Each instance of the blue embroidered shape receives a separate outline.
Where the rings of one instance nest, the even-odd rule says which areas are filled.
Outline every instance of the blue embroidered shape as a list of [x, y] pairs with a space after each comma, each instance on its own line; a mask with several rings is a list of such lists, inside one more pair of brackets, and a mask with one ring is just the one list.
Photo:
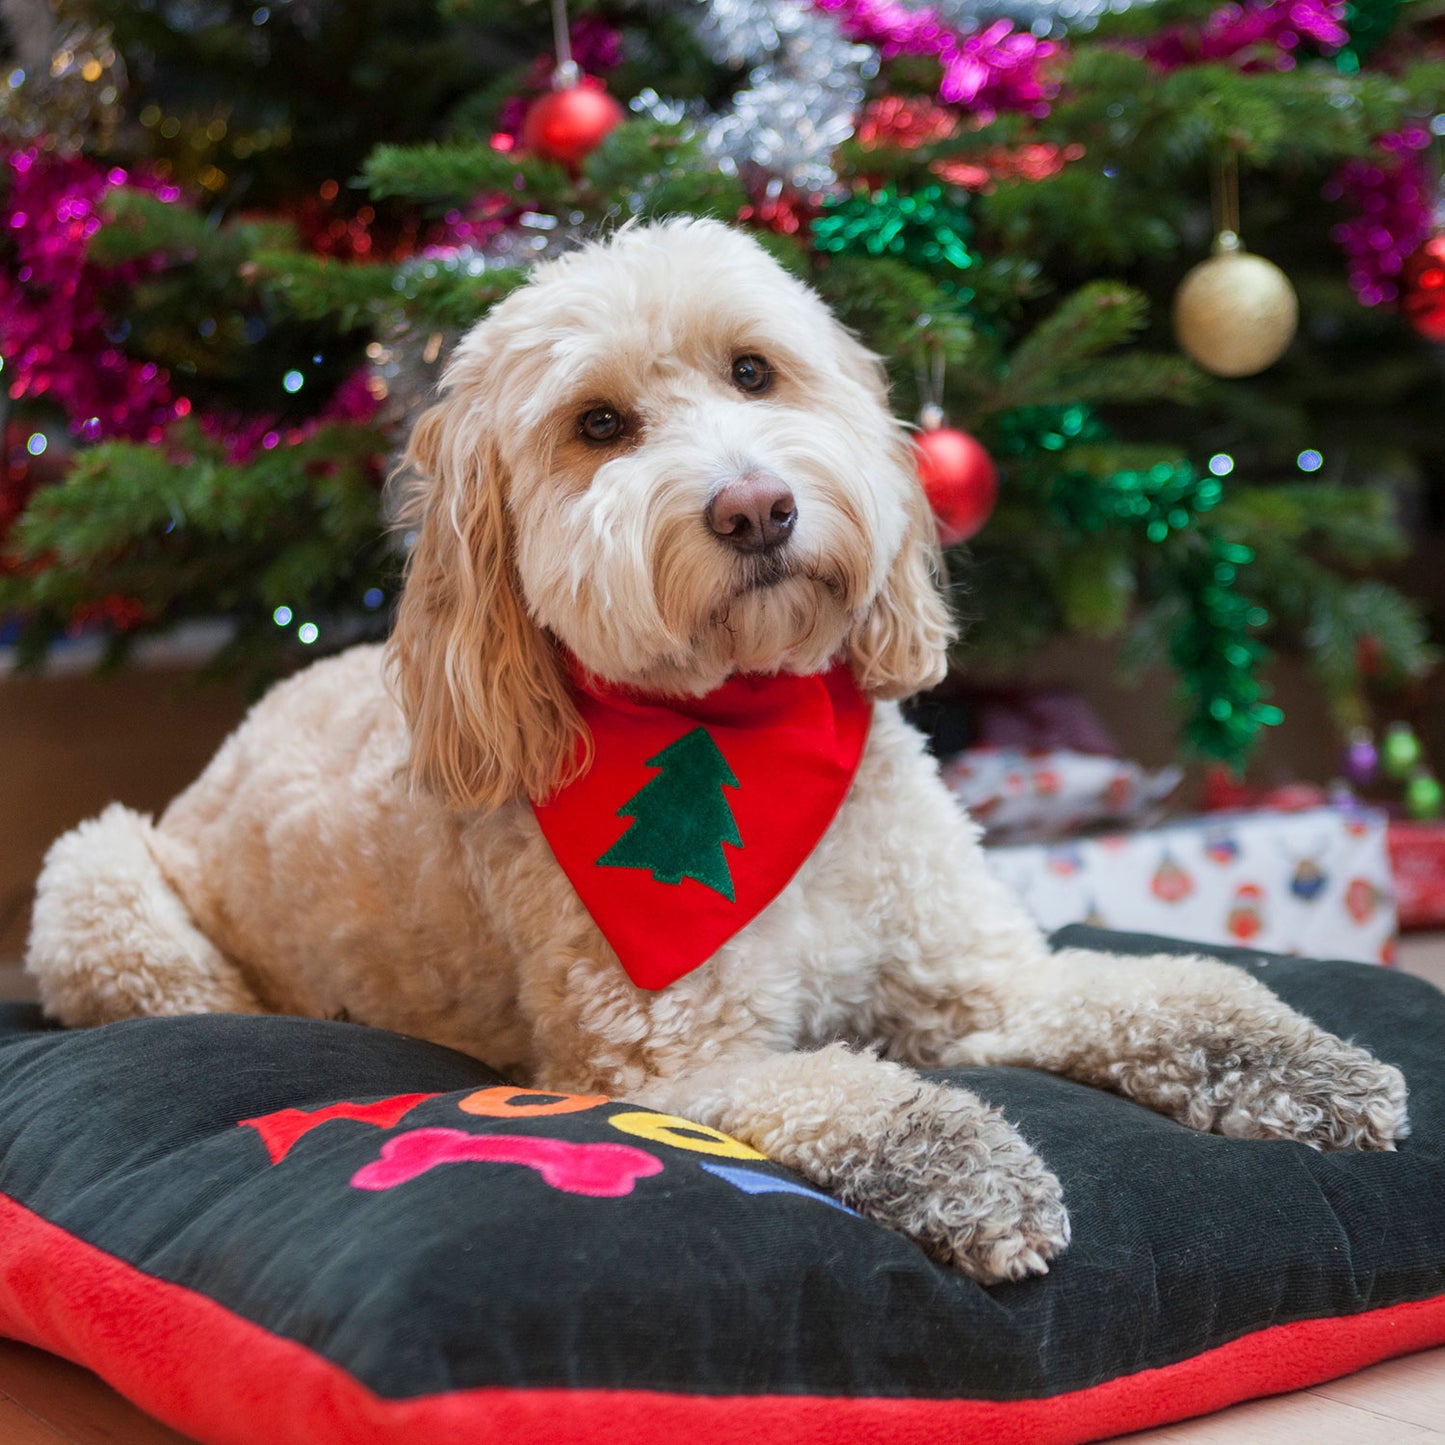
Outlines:
[[723, 1179], [745, 1193], [757, 1195], [773, 1193], [791, 1194], [806, 1197], [857, 1217], [857, 1213], [832, 1196], [785, 1179], [738, 1167], [704, 1162], [700, 1165], [704, 1170]]

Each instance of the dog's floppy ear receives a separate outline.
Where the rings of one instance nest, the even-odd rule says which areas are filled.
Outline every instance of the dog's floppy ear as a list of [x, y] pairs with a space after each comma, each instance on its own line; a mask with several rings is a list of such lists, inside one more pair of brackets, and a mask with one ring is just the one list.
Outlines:
[[941, 682], [947, 670], [947, 647], [957, 633], [941, 591], [944, 574], [934, 519], [920, 484], [913, 473], [911, 451], [901, 434], [897, 448], [908, 518], [907, 534], [873, 603], [855, 625], [848, 639], [849, 662], [862, 689], [889, 699], [906, 697]]
[[542, 800], [576, 771], [585, 734], [554, 646], [527, 613], [516, 571], [505, 469], [478, 410], [468, 407], [467, 388], [458, 388], [418, 419], [404, 464], [414, 480], [402, 524], [417, 532], [388, 656], [393, 687], [409, 728], [411, 777], [452, 807], [492, 809], [520, 795]]
[[[896, 422], [888, 449], [895, 476], [890, 478], [908, 514], [904, 540], [874, 601], [853, 628], [847, 643], [850, 663], [860, 686], [878, 697], [904, 698], [941, 682], [947, 670], [947, 648], [957, 633], [941, 590], [945, 577], [934, 518], [917, 475], [910, 442]], [[838, 359], [846, 375], [867, 390], [885, 417], [889, 415], [887, 378], [880, 359], [844, 331]]]

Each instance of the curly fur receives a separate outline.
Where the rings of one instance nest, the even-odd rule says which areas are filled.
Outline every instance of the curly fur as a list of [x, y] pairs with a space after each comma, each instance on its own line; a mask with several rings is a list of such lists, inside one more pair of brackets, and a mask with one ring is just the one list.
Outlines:
[[[893, 700], [941, 677], [950, 633], [930, 519], [876, 360], [750, 240], [713, 222], [682, 221], [632, 229], [545, 266], [466, 337], [411, 441], [413, 552], [393, 640], [320, 663], [271, 691], [156, 825], [116, 806], [55, 843], [39, 883], [28, 959], [49, 1012], [74, 1025], [139, 1014], [244, 1009], [346, 1017], [451, 1044], [539, 1088], [620, 1095], [730, 1131], [985, 1283], [1040, 1272], [1070, 1238], [1058, 1182], [1013, 1128], [972, 1094], [919, 1079], [915, 1067], [1001, 1062], [1042, 1068], [1121, 1093], [1193, 1127], [1335, 1148], [1389, 1148], [1408, 1128], [1400, 1073], [1314, 1026], [1241, 971], [1204, 960], [1117, 958], [1075, 950], [1054, 957], [1012, 896], [989, 873], [976, 836]], [[842, 658], [876, 702], [871, 736], [853, 790], [814, 853], [780, 897], [698, 969], [656, 994], [633, 987], [557, 867], [528, 807], [586, 764], [587, 743], [565, 681], [564, 651], [610, 682], [702, 695], [739, 670], [809, 672]], [[796, 529], [767, 575], [704, 524], [707, 505], [728, 484], [760, 473], [781, 479], [798, 503]], [[625, 433], [604, 446], [585, 439], [578, 418], [604, 404], [626, 419]], [[732, 385], [738, 355], [765, 356], [776, 380], [761, 396]]]

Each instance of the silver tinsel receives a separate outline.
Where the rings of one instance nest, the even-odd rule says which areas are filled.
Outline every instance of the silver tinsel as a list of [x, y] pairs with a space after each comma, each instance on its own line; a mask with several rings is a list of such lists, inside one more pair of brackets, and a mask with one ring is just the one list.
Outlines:
[[852, 135], [865, 94], [864, 81], [877, 73], [877, 55], [873, 48], [846, 40], [834, 18], [814, 11], [799, 0], [690, 0], [679, 7], [673, 0], [668, 13], [685, 18], [707, 55], [718, 65], [747, 70], [747, 86], [736, 94], [731, 110], [718, 114], [685, 106], [646, 89], [632, 103], [633, 111], [671, 122], [691, 117], [698, 126], [706, 150], [726, 172], [757, 168], [805, 193], [826, 190], [837, 180], [830, 162], [833, 150]]

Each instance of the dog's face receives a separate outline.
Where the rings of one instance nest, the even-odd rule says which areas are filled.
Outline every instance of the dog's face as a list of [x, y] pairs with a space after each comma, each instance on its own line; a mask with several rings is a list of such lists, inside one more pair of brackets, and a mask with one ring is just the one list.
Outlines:
[[[401, 693], [414, 732], [437, 721], [408, 701], [409, 677], [440, 646], [451, 691], [474, 657], [496, 693], [516, 689], [564, 708], [556, 643], [607, 681], [671, 693], [704, 694], [734, 672], [817, 671], [845, 652], [864, 686], [893, 695], [937, 678], [949, 627], [934, 582], [936, 548], [905, 435], [888, 413], [881, 369], [815, 297], [744, 236], [714, 222], [680, 221], [626, 229], [610, 240], [539, 267], [534, 280], [501, 303], [460, 343], [443, 382], [444, 400], [417, 424], [412, 461], [424, 478], [424, 517], [392, 648]], [[476, 730], [484, 698], [462, 698], [462, 727]], [[440, 616], [438, 585], [454, 594], [449, 622]], [[443, 791], [477, 801], [451, 776]]]
[[519, 577], [531, 614], [596, 674], [615, 682], [694, 693], [708, 692], [735, 670], [816, 672], [838, 652], [860, 609], [875, 596], [907, 530], [911, 478], [902, 436], [884, 407], [872, 361], [816, 301], [749, 240], [718, 225], [641, 229], [550, 267], [470, 337], [462, 351], [485, 354], [499, 450], [508, 473]]

